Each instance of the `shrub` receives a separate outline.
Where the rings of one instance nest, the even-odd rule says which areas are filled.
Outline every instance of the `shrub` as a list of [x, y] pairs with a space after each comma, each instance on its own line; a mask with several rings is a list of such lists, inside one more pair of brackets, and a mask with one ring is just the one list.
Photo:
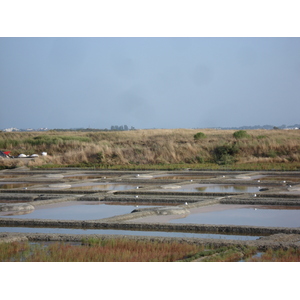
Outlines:
[[196, 158], [195, 158], [198, 163], [204, 163], [204, 158], [200, 156], [196, 156]]
[[104, 153], [101, 151], [99, 152], [98, 152], [96, 156], [97, 156], [97, 162], [99, 163], [103, 163], [105, 159], [104, 157]]
[[238, 153], [239, 149], [236, 143], [232, 143], [234, 144], [226, 144], [219, 146], [216, 147], [213, 152], [214, 160], [217, 164], [230, 164], [235, 162], [234, 156]]
[[248, 138], [251, 136], [244, 130], [240, 130], [233, 133], [234, 138], [239, 139], [244, 138]]
[[203, 132], [199, 132], [194, 135], [194, 139], [197, 140], [201, 139], [206, 138], [206, 136]]

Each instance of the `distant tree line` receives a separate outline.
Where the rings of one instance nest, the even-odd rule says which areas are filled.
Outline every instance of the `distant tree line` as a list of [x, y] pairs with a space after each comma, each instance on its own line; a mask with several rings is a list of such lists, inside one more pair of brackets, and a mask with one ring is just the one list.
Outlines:
[[110, 129], [106, 128], [105, 129], [89, 128], [80, 128], [62, 129], [58, 128], [47, 130], [50, 131], [79, 131], [83, 132], [94, 131], [120, 131], [135, 130], [135, 127], [131, 126], [130, 128], [126, 125], [122, 125], [120, 126], [116, 125], [112, 125]]
[[132, 125], [130, 129], [128, 129], [130, 128], [126, 125], [117, 126], [119, 125], [112, 125], [111, 128], [112, 131], [124, 131], [131, 130], [135, 130], [135, 129]]

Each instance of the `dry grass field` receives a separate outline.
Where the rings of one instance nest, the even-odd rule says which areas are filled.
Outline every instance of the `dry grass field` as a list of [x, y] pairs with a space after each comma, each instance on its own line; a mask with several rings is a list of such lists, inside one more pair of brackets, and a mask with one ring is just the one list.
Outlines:
[[[45, 132], [0, 132], [0, 151], [11, 151], [11, 156], [17, 156], [22, 153], [27, 155], [38, 154], [39, 158], [31, 159], [0, 159], [0, 168], [11, 168], [24, 165], [31, 167], [86, 167], [107, 169], [111, 168], [120, 169], [172, 169], [183, 168], [206, 169], [225, 169], [266, 170], [270, 169], [287, 170], [298, 170], [300, 166], [300, 130], [247, 130], [245, 136], [235, 136], [236, 130], [197, 129], [151, 129], [147, 130], [117, 131], [57, 131], [53, 130]], [[47, 152], [48, 156], [40, 156], [41, 152]], [[201, 131], [201, 133], [198, 139], [194, 136]]]

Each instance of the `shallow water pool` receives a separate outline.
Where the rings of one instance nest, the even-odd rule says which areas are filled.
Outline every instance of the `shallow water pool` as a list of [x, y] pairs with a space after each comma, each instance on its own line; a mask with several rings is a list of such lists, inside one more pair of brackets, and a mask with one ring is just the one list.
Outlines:
[[[225, 185], [213, 184], [187, 184], [182, 186], [178, 185], [173, 185], [169, 187], [167, 185], [162, 187], [164, 190], [169, 191], [167, 190], [172, 190], [172, 192], [192, 192], [213, 193], [257, 193], [263, 187], [255, 186], [233, 185], [229, 185], [223, 184]], [[158, 191], [160, 190], [155, 190]]]
[[243, 226], [241, 225], [256, 226], [283, 227], [300, 227], [300, 207], [272, 206], [234, 205], [228, 204], [217, 204], [213, 205], [189, 209], [190, 213], [188, 214], [163, 216], [163, 215], [150, 216], [133, 220], [132, 222], [155, 223], [176, 223], [187, 224], [191, 223], [195, 224], [230, 225]]
[[0, 232], [7, 232], [30, 233], [36, 233], [53, 234], [57, 233], [62, 234], [95, 234], [112, 235], [135, 236], [149, 236], [170, 237], [193, 238], [201, 238], [233, 240], [257, 240], [262, 236], [252, 236], [216, 234], [195, 233], [175, 232], [144, 231], [121, 230], [101, 229], [76, 229], [54, 228], [40, 228], [18, 227], [0, 227]]
[[188, 223], [205, 224], [228, 225], [240, 225], [259, 226], [282, 227], [300, 227], [300, 211], [299, 207], [291, 209], [286, 207], [262, 206], [249, 206], [245, 207], [245, 205], [224, 205], [221, 204], [210, 207], [212, 208], [194, 209], [190, 209], [191, 213], [187, 217], [180, 219], [174, 219], [169, 222], [174, 223]]
[[[98, 202], [94, 203], [88, 201], [86, 202], [80, 202], [72, 201], [72, 202], [56, 204], [52, 204], [45, 206], [37, 206], [34, 211], [25, 214], [19, 215], [12, 214], [12, 212], [5, 213], [1, 213], [1, 217], [15, 218], [26, 219], [46, 219], [69, 220], [93, 220], [112, 217], [114, 216], [131, 213], [136, 207], [135, 205], [126, 205], [106, 204], [102, 202]], [[151, 207], [153, 206], [139, 205], [139, 207]]]
[[87, 182], [89, 183], [85, 183], [71, 184], [71, 189], [83, 189], [102, 190], [127, 190], [134, 189], [138, 186], [136, 185], [121, 184], [115, 183], [107, 183], [91, 182]]
[[207, 179], [214, 178], [214, 176], [210, 176], [192, 175], [168, 174], [165, 174], [161, 175], [155, 175], [154, 174], [153, 179], [158, 179], [166, 180], [164, 179], [181, 180], [192, 180], [203, 179]]

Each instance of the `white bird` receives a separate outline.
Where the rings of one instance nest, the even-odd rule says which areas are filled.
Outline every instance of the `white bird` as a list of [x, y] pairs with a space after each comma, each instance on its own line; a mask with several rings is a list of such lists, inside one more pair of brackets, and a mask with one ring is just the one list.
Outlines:
[[254, 194], [254, 198], [255, 197], [258, 195]]
[[257, 208], [253, 209], [256, 210], [257, 210]]
[[189, 180], [192, 182], [193, 182], [193, 180]]
[[260, 180], [256, 181], [259, 182], [260, 182]]
[[186, 203], [185, 201], [185, 205], [188, 205], [187, 201]]
[[136, 189], [139, 189], [139, 187], [136, 187]]
[[135, 196], [135, 198], [138, 198], [138, 196]]

